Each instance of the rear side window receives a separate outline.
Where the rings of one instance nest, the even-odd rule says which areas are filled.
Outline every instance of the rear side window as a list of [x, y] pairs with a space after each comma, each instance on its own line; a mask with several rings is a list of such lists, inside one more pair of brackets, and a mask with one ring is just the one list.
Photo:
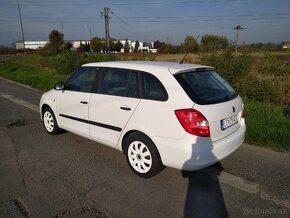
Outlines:
[[141, 75], [142, 93], [143, 98], [146, 99], [162, 101], [166, 101], [168, 98], [167, 92], [166, 91], [164, 87], [158, 79], [154, 76], [150, 74], [146, 73], [142, 73]]
[[194, 102], [202, 105], [218, 103], [224, 102], [236, 98], [237, 95], [233, 88], [220, 76], [216, 72], [212, 71], [191, 71], [187, 72], [176, 74], [174, 76], [187, 94], [192, 100]]

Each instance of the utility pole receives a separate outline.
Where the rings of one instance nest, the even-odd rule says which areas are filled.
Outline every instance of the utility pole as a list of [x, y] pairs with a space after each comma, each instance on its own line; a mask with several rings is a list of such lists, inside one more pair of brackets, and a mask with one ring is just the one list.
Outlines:
[[106, 43], [105, 43], [106, 45], [105, 52], [108, 53], [110, 52], [110, 45], [109, 40], [110, 42], [109, 29], [109, 19], [110, 19], [109, 15], [110, 11], [112, 13], [110, 8], [106, 7], [104, 7], [104, 11], [102, 12], [101, 13], [102, 17], [104, 17], [105, 21], [105, 37]]
[[63, 20], [64, 19], [60, 18], [61, 26], [61, 33], [64, 34], [63, 27]]
[[90, 41], [92, 39], [92, 35], [91, 26], [90, 29]]
[[237, 55], [238, 49], [238, 45], [239, 31], [243, 29], [245, 29], [245, 28], [240, 26], [239, 24], [238, 27], [237, 25], [234, 29], [236, 30], [236, 38], [235, 45], [236, 43], [235, 48], [235, 52]]
[[21, 28], [22, 37], [23, 45], [23, 51], [25, 55], [25, 42], [24, 35], [23, 26], [21, 12], [19, 1], [20, 0], [17, 0], [18, 7], [19, 13], [20, 22]]
[[92, 51], [91, 41], [92, 39], [92, 35], [91, 26], [90, 28], [90, 43], [89, 41], [90, 45], [89, 43], [90, 47], [90, 51]]
[[[61, 26], [61, 32], [63, 36], [63, 40], [64, 39], [64, 35], [63, 24], [63, 20], [64, 19], [60, 18]], [[64, 51], [65, 44], [63, 42], [62, 47], [62, 51]]]

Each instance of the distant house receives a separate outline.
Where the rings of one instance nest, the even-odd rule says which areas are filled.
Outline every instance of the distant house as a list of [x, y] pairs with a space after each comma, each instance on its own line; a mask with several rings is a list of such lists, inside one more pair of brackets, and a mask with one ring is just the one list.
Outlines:
[[[157, 49], [154, 49], [152, 45], [154, 44], [152, 43], [150, 43], [139, 41], [139, 46], [138, 51], [141, 52], [149, 52], [156, 53], [157, 51]], [[120, 40], [121, 44], [122, 42], [123, 47], [120, 52], [123, 53], [124, 53], [124, 47], [126, 43], [126, 41], [128, 42], [129, 46], [129, 51], [130, 53], [134, 51], [135, 47], [137, 41], [125, 40]]]
[[290, 47], [290, 42], [284, 42], [282, 48], [285, 49], [289, 49]]
[[81, 47], [81, 45], [83, 45], [90, 44], [90, 40], [66, 40], [66, 42], [68, 42], [72, 43], [73, 46], [72, 49], [77, 49]]

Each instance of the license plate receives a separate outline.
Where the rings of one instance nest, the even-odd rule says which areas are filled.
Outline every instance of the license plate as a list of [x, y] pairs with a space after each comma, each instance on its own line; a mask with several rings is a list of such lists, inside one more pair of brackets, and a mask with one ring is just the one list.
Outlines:
[[232, 126], [237, 123], [238, 123], [238, 119], [236, 115], [229, 117], [222, 120], [221, 121], [221, 129], [224, 130]]

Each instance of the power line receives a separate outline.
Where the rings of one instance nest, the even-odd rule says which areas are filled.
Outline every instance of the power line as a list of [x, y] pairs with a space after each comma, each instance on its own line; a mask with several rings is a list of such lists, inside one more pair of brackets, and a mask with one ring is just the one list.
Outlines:
[[[163, 22], [176, 23], [197, 22], [215, 22], [226, 21], [224, 22], [233, 21], [265, 21], [274, 20], [272, 21], [287, 20], [287, 22], [290, 18], [290, 16], [286, 17], [271, 17], [273, 18], [265, 17], [259, 17], [253, 18], [255, 17], [247, 18], [221, 18], [215, 19], [214, 17], [209, 19], [201, 19], [197, 18], [189, 19], [181, 19], [183, 18], [177, 19], [155, 19], [155, 17], [144, 19], [139, 19], [139, 17], [135, 18], [133, 17], [116, 20], [113, 22], [121, 22], [126, 24], [131, 23], [139, 23], [137, 22], [146, 23], [156, 23]], [[59, 18], [48, 18], [35, 17], [31, 18], [22, 18], [23, 21], [32, 23], [35, 22], [59, 22]], [[63, 22], [101, 22], [101, 19], [97, 18], [79, 18], [75, 17], [77, 18], [63, 18]], [[0, 17], [0, 20], [7, 21], [15, 21], [18, 19], [15, 17]]]
[[[156, 5], [167, 4], [192, 4], [211, 3], [218, 3], [233, 2], [233, 0], [183, 0], [179, 1], [168, 1], [148, 2], [132, 1], [124, 3], [110, 3], [110, 5], [115, 6], [129, 6], [127, 5], [141, 6], [152, 5], [152, 6]], [[48, 7], [61, 6], [88, 6], [105, 5], [105, 1], [104, 3], [69, 3], [71, 4], [63, 3], [53, 3], [39, 4], [35, 3], [33, 4], [25, 3], [27, 4], [22, 4], [22, 6], [29, 7], [48, 6]], [[15, 6], [15, 4], [9, 3], [0, 4], [2, 6]], [[247, 1], [245, 0], [235, 0], [235, 2], [242, 1]]]
[[[135, 35], [137, 40], [138, 37], [136, 33], [139, 33], [139, 35], [144, 35], [144, 33], [140, 32], [141, 31], [134, 26], [129, 23], [129, 22], [133, 23], [134, 22], [139, 22], [135, 20], [137, 19], [128, 20], [130, 21], [126, 20], [125, 20], [117, 15], [115, 12], [114, 14], [113, 14], [116, 19], [118, 19], [118, 21], [114, 21], [114, 22], [118, 22], [122, 23], [125, 28], [134, 35]], [[145, 20], [141, 21], [144, 22], [144, 21]]]
[[[262, 14], [232, 15], [217, 15], [211, 16], [207, 15], [207, 16], [203, 15], [185, 16], [158, 16], [148, 17], [140, 16], [124, 17], [120, 18], [120, 17], [116, 15], [116, 19], [117, 18], [123, 22], [144, 22], [167, 21], [185, 21], [183, 22], [192, 21], [218, 21], [222, 20], [226, 21], [237, 20], [277, 20], [290, 19], [290, 16], [283, 13], [278, 13], [280, 14], [274, 14], [268, 15]], [[67, 17], [61, 19], [65, 20], [102, 20], [98, 17]], [[58, 17], [52, 18], [54, 17], [24, 17], [23, 20], [55, 20], [59, 19]], [[17, 19], [14, 17], [3, 17], [6, 19]], [[0, 19], [4, 19], [2, 18], [0, 17]]]

